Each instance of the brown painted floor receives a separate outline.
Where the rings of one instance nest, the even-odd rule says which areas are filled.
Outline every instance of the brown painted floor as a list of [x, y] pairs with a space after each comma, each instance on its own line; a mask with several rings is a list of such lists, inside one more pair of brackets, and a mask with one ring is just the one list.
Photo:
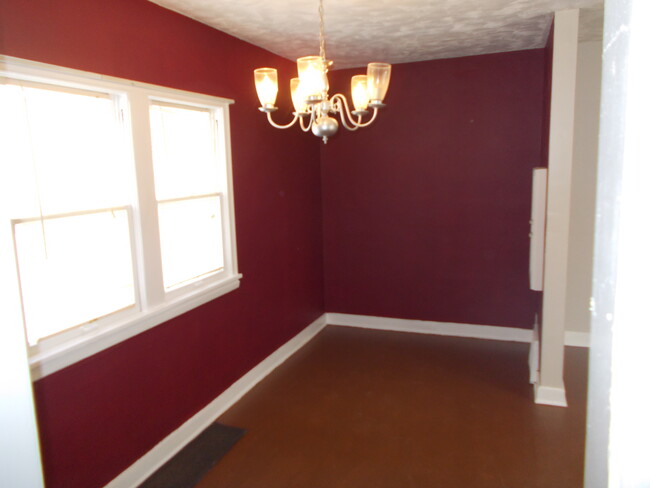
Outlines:
[[365, 330], [330, 326], [258, 385], [218, 421], [247, 429], [247, 433], [196, 488], [421, 488], [425, 487], [464, 488], [582, 488], [586, 398], [587, 350], [567, 347], [566, 362], [566, 384], [569, 409], [534, 405], [527, 370], [528, 344]]

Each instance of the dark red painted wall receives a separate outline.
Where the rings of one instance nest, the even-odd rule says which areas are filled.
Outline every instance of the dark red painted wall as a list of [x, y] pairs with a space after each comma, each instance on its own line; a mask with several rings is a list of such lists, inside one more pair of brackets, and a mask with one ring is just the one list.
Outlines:
[[[527, 51], [395, 65], [385, 108], [374, 126], [355, 133], [340, 133], [321, 149], [324, 236], [326, 308], [328, 312], [531, 328], [535, 310], [535, 295], [528, 288], [529, 227], [532, 168], [540, 165], [544, 76], [544, 50]], [[348, 79], [357, 69], [333, 72], [334, 86], [349, 93]]]
[[319, 149], [314, 137], [297, 131], [273, 130], [258, 111], [251, 70], [259, 66], [279, 66], [286, 87], [295, 65], [267, 52], [143, 0], [1, 0], [0, 5], [0, 53], [120, 77], [231, 98], [237, 102], [231, 107], [233, 165], [239, 265], [244, 276], [240, 289], [173, 320], [37, 382], [35, 388], [47, 487], [75, 488], [102, 487], [261, 360], [323, 313], [322, 272], [322, 239]]

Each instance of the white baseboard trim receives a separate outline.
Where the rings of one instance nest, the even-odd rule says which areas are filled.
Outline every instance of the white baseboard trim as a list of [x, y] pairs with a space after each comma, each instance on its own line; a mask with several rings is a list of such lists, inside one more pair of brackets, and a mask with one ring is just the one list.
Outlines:
[[590, 348], [590, 332], [585, 332], [565, 331], [565, 346], [581, 347]]
[[105, 486], [105, 488], [115, 488], [136, 487], [145, 480], [211, 424], [222, 414], [265, 377], [318, 334], [327, 324], [326, 315], [324, 314], [289, 341], [283, 345], [242, 377], [200, 411], [161, 441], [142, 457]]
[[474, 338], [530, 343], [534, 334], [531, 330], [509, 327], [439, 322], [418, 320], [390, 318], [334, 313], [327, 313], [327, 324], [333, 325], [364, 328], [393, 331]]
[[[326, 313], [327, 324], [332, 325], [364, 328], [393, 331], [462, 337], [530, 343], [534, 340], [533, 330], [511, 327], [454, 323], [392, 318], [338, 313]], [[565, 345], [576, 347], [590, 347], [590, 333], [565, 331]]]
[[554, 406], [567, 407], [566, 392], [563, 384], [561, 388], [555, 387], [551, 387], [535, 384], [535, 403], [537, 404]]

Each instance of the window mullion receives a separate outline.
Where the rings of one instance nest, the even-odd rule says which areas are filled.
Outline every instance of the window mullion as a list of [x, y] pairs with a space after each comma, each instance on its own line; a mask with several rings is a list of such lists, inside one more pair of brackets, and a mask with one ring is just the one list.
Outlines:
[[132, 128], [133, 146], [137, 192], [137, 203], [134, 214], [135, 226], [135, 236], [141, 302], [144, 309], [150, 309], [163, 302], [164, 298], [163, 278], [157, 206], [155, 191], [153, 163], [149, 122], [149, 98], [144, 94], [137, 92], [129, 92], [130, 118]]

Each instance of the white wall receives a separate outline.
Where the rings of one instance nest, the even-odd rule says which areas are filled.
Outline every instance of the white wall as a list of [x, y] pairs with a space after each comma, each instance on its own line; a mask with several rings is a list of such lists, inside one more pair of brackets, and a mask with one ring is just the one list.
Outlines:
[[650, 152], [648, 122], [650, 107], [650, 67], [648, 61], [648, 47], [650, 43], [650, 2], [646, 0], [606, 0], [605, 15], [602, 105], [598, 173], [596, 239], [593, 291], [595, 300], [590, 357], [588, 415], [584, 486], [590, 488], [646, 488], [650, 486], [650, 418], [650, 390], [647, 385], [650, 368], [648, 349], [650, 334], [647, 302], [650, 295], [650, 228], [647, 214], [650, 207]]
[[589, 300], [591, 296], [591, 289], [593, 257], [598, 139], [600, 108], [601, 61], [602, 41], [578, 43], [574, 135], [573, 162], [571, 182], [570, 226], [569, 235], [569, 253], [567, 275], [566, 317], [565, 324], [567, 332], [589, 333], [590, 326]]
[[[18, 291], [14, 289], [3, 289], [0, 304], [0, 315], [4, 319], [0, 326], [0, 486], [10, 488], [40, 488], [44, 486], [40, 459], [39, 441], [28, 360], [26, 340], [19, 308], [11, 305], [19, 302], [12, 294]], [[0, 258], [0, 270], [6, 257], [14, 254], [2, 252]], [[8, 231], [10, 225], [0, 226], [0, 233]]]

